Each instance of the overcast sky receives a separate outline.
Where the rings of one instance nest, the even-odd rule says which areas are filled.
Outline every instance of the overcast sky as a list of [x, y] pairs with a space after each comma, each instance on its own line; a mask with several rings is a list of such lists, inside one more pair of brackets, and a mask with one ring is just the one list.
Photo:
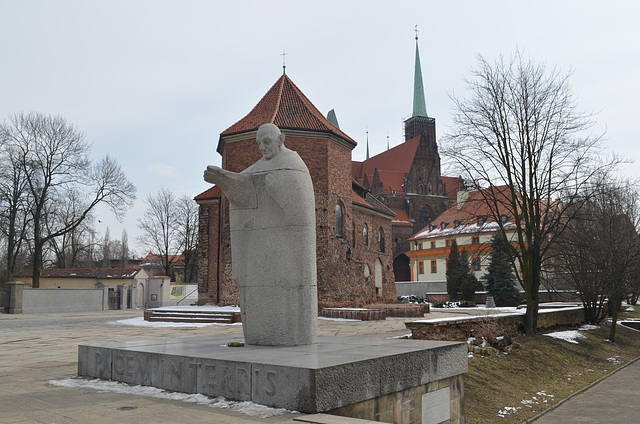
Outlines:
[[0, 0], [0, 120], [20, 111], [36, 111], [64, 116], [92, 141], [94, 159], [110, 153], [138, 188], [138, 199], [123, 224], [116, 221], [104, 210], [97, 211], [99, 235], [109, 226], [112, 239], [117, 239], [126, 227], [132, 249], [142, 255], [146, 252], [135, 244], [136, 222], [144, 210], [144, 197], [164, 187], [179, 195], [195, 196], [209, 187], [201, 178], [207, 164], [221, 164], [216, 148], [220, 133], [246, 115], [282, 74], [282, 51], [286, 51], [287, 74], [323, 114], [334, 108], [342, 130], [359, 143], [353, 153], [353, 160], [364, 160], [367, 129], [372, 156], [386, 149], [388, 135], [391, 147], [402, 142], [402, 121], [411, 115], [416, 24], [419, 30], [419, 43], [428, 114], [436, 119], [438, 137], [448, 132], [452, 102], [448, 95], [466, 96], [463, 80], [475, 66], [477, 53], [492, 61], [502, 55], [509, 58], [518, 48], [534, 59], [564, 73], [573, 72], [570, 82], [581, 108], [598, 114], [595, 132], [607, 131], [607, 147], [637, 163], [624, 167], [625, 175], [639, 178], [638, 105], [640, 92], [640, 3], [634, 1], [450, 1], [188, 1], [134, 0], [116, 1], [52, 0]]

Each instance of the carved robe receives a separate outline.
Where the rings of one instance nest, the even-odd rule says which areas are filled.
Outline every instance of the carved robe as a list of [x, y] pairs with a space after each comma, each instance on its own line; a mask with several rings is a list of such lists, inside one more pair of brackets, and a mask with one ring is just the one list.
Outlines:
[[297, 153], [288, 149], [283, 145], [279, 154], [270, 160], [262, 159], [240, 173], [226, 172], [224, 180], [217, 182], [230, 201], [230, 220], [233, 278], [238, 287], [245, 343], [256, 345], [301, 345], [315, 343], [317, 330], [317, 292], [315, 210], [313, 185], [307, 167]]

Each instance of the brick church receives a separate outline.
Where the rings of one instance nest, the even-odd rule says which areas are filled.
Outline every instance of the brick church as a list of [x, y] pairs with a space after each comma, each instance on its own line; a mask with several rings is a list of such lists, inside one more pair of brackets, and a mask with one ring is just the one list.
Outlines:
[[[378, 155], [361, 162], [352, 161], [351, 154], [357, 143], [340, 129], [333, 113], [325, 117], [284, 73], [247, 115], [220, 134], [217, 150], [222, 157], [222, 168], [236, 172], [242, 171], [262, 157], [256, 142], [256, 131], [264, 123], [276, 124], [286, 136], [285, 145], [299, 154], [307, 166], [313, 182], [316, 206], [316, 218], [318, 302], [320, 306], [342, 306], [396, 301], [395, 281], [406, 281], [410, 279], [407, 239], [441, 213], [449, 204], [448, 190], [455, 197], [456, 179], [440, 177], [440, 163], [435, 136], [435, 119], [427, 117], [418, 51], [416, 43], [416, 77], [414, 83], [414, 114], [405, 123], [405, 142]], [[201, 303], [238, 304], [238, 290], [232, 280], [228, 202], [218, 187], [214, 186], [194, 198], [199, 205], [198, 283]]]

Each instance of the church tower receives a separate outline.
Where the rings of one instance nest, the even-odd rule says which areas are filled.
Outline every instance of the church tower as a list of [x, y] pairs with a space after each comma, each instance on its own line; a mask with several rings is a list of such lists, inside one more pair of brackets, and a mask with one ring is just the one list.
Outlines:
[[459, 183], [457, 179], [442, 177], [440, 159], [436, 138], [436, 122], [427, 112], [417, 34], [416, 30], [415, 48], [413, 103], [412, 116], [404, 122], [405, 139], [403, 143], [367, 159], [362, 162], [353, 162], [352, 176], [361, 185], [370, 189], [372, 193], [395, 213], [396, 217], [392, 224], [394, 261], [394, 272], [396, 281], [406, 281], [410, 279], [408, 258], [404, 253], [409, 250], [408, 238], [416, 232], [427, 225], [437, 216], [445, 210], [451, 200], [447, 194], [455, 195], [455, 189]]
[[425, 134], [435, 142], [435, 119], [428, 116], [426, 106], [420, 58], [418, 44], [418, 37], [416, 32], [415, 43], [415, 59], [414, 78], [413, 101], [413, 110], [411, 118], [405, 121], [405, 141], [411, 140], [415, 137]]

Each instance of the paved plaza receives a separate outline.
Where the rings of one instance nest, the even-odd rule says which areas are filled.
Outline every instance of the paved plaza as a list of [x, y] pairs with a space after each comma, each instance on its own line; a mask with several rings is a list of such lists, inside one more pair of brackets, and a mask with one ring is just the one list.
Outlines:
[[[138, 424], [153, 423], [292, 423], [307, 419], [303, 414], [289, 413], [264, 418], [260, 413], [246, 414], [248, 406], [237, 403], [211, 405], [172, 399], [166, 395], [160, 398], [125, 390], [118, 392], [97, 390], [90, 387], [62, 387], [56, 384], [74, 379], [77, 374], [78, 345], [147, 339], [241, 334], [241, 325], [214, 325], [198, 328], [167, 327], [163, 328], [138, 327], [113, 324], [119, 320], [141, 317], [143, 311], [110, 311], [95, 313], [39, 314], [16, 315], [0, 314], [0, 423], [134, 423]], [[538, 423], [596, 422], [600, 423], [631, 422], [640, 415], [640, 406], [631, 400], [640, 396], [640, 362], [636, 362], [582, 394], [575, 397], [540, 419]], [[318, 332], [319, 336], [390, 337], [408, 334], [403, 323], [412, 319], [389, 318], [383, 321], [342, 321], [318, 320]], [[330, 421], [322, 421], [322, 417], [315, 416], [310, 422], [345, 423], [364, 422], [324, 416]], [[451, 316], [452, 312], [434, 312], [426, 316], [432, 318]]]

